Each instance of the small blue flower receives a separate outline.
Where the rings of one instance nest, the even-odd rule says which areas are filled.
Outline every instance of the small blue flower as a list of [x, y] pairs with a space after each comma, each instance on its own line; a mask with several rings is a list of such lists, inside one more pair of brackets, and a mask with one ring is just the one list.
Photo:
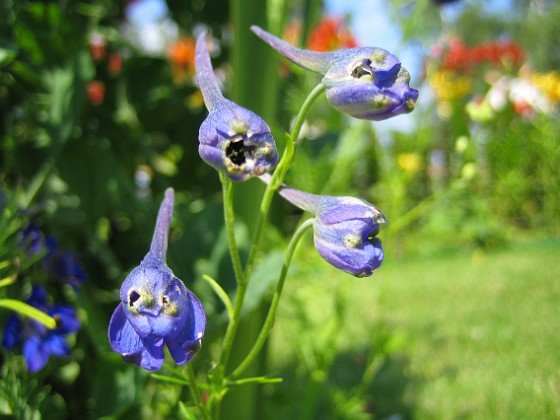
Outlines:
[[350, 48], [331, 52], [319, 52], [299, 49], [256, 26], [252, 26], [251, 30], [281, 54], [299, 66], [323, 75], [322, 83], [325, 87], [327, 99], [334, 108], [353, 117], [368, 120], [384, 120], [400, 114], [411, 112], [414, 108], [418, 95], [418, 90], [409, 87], [410, 76], [407, 70], [402, 67], [400, 61], [396, 56], [381, 48], [369, 47]]
[[[298, 207], [314, 214], [314, 240], [315, 246], [321, 256], [332, 265], [341, 270], [357, 277], [364, 277], [372, 275], [373, 271], [381, 265], [384, 255], [380, 240], [378, 236], [380, 224], [386, 223], [385, 215], [375, 206], [362, 199], [351, 197], [322, 196], [308, 193], [282, 185], [278, 193], [287, 200]], [[269, 182], [270, 176], [264, 176], [260, 178], [265, 182]]]
[[198, 298], [184, 286], [183, 282], [175, 276], [166, 264], [166, 256], [169, 226], [171, 222], [174, 202], [174, 191], [170, 187], [166, 192], [159, 211], [150, 250], [138, 267], [134, 268], [126, 278], [120, 290], [121, 303], [117, 307], [110, 321], [108, 333], [109, 341], [113, 349], [121, 355], [125, 361], [134, 363], [147, 370], [158, 370], [164, 363], [164, 343], [168, 348], [171, 355], [177, 364], [181, 365], [190, 361], [200, 348], [206, 324], [205, 312]]
[[249, 178], [273, 171], [278, 162], [278, 154], [274, 139], [267, 124], [257, 115], [251, 111], [227, 99], [222, 95], [215, 75], [212, 66], [206, 43], [206, 34], [202, 33], [197, 39], [195, 61], [195, 66], [198, 83], [203, 95], [205, 104], [209, 112], [208, 116], [201, 125], [199, 132], [199, 154], [204, 161], [217, 170], [226, 174], [234, 181], [243, 181]]
[[35, 222], [30, 222], [20, 233], [19, 246], [23, 247], [28, 256], [31, 257], [40, 253], [43, 251], [43, 235]]
[[46, 313], [55, 319], [57, 323], [56, 329], [48, 329], [42, 324], [34, 320], [23, 322], [19, 316], [12, 314], [8, 317], [2, 341], [3, 346], [8, 349], [15, 347], [19, 342], [23, 341], [23, 354], [27, 364], [28, 372], [34, 373], [44, 368], [51, 356], [63, 357], [70, 354], [70, 349], [66, 341], [66, 335], [78, 331], [80, 324], [74, 309], [66, 305], [48, 305], [45, 289], [38, 285], [34, 285], [27, 303]]
[[76, 290], [86, 279], [86, 275], [78, 260], [76, 253], [68, 250], [59, 250], [57, 244], [57, 240], [54, 236], [50, 235], [45, 238], [45, 244], [47, 251], [43, 261], [46, 273], [56, 279], [69, 284]]
[[14, 313], [10, 313], [7, 319], [2, 340], [2, 345], [7, 349], [12, 349], [22, 340], [23, 336], [23, 328], [21, 319]]

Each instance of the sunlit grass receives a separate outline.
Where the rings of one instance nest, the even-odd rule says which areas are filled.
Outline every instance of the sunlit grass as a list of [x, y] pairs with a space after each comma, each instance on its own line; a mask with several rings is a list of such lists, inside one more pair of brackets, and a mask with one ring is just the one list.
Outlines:
[[290, 413], [310, 418], [319, 413], [330, 418], [385, 417], [396, 413], [406, 418], [556, 418], [560, 413], [560, 246], [542, 244], [489, 252], [478, 251], [437, 257], [392, 259], [389, 255], [381, 270], [368, 279], [355, 279], [337, 272], [310, 252], [301, 250], [299, 268], [287, 286], [288, 299], [284, 303], [274, 337], [271, 359], [286, 378], [284, 387], [273, 391], [280, 405], [285, 393], [302, 401], [299, 408], [283, 407], [281, 414]]

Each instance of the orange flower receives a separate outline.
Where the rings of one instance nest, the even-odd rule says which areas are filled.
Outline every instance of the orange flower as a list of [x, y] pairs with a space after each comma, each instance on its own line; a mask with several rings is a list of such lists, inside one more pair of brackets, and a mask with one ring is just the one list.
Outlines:
[[175, 83], [180, 83], [193, 76], [194, 72], [195, 43], [194, 39], [188, 37], [184, 37], [171, 45], [168, 52], [168, 56], [172, 64], [173, 76]]
[[319, 22], [310, 35], [308, 45], [308, 49], [322, 52], [326, 52], [346, 48], [353, 48], [357, 46], [357, 42], [347, 27], [344, 26], [342, 20], [334, 18], [325, 18]]

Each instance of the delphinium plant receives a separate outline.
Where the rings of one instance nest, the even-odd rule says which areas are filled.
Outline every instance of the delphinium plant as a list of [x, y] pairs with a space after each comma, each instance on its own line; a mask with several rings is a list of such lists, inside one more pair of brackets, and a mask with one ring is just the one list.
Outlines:
[[[177, 365], [187, 364], [185, 371], [166, 365], [169, 376], [156, 375], [161, 379], [191, 387], [192, 403], [180, 406], [185, 414], [209, 419], [219, 417], [221, 401], [232, 387], [253, 383], [273, 383], [281, 379], [264, 376], [246, 376], [247, 369], [260, 353], [273, 327], [283, 287], [297, 243], [308, 229], [313, 228], [315, 248], [324, 260], [340, 270], [357, 277], [370, 276], [383, 262], [383, 250], [378, 235], [381, 225], [387, 221], [381, 210], [364, 200], [354, 197], [323, 196], [301, 191], [283, 183], [298, 147], [303, 147], [300, 137], [304, 122], [312, 105], [325, 93], [327, 100], [336, 110], [356, 118], [378, 121], [412, 111], [419, 92], [409, 86], [410, 76], [397, 57], [382, 48], [352, 48], [329, 52], [318, 52], [296, 48], [254, 25], [251, 31], [296, 65], [324, 76], [304, 102], [286, 139], [284, 152], [280, 155], [270, 129], [266, 122], [254, 112], [224, 97], [213, 70], [205, 32], [199, 35], [196, 45], [195, 67], [197, 79], [209, 114], [200, 126], [198, 150], [201, 158], [218, 172], [222, 186], [225, 228], [236, 285], [233, 298], [221, 287], [219, 279], [204, 276], [226, 308], [228, 321], [217, 359], [203, 381], [196, 376], [189, 362], [204, 345], [206, 318], [201, 302], [173, 273], [165, 262], [168, 234], [173, 212], [173, 189], [167, 190], [158, 215], [151, 247], [145, 258], [125, 279], [120, 292], [120, 301], [109, 324], [109, 340], [113, 349], [122, 355], [123, 359], [150, 371], [157, 371], [163, 366], [165, 345]], [[259, 255], [263, 252], [264, 234], [274, 193], [314, 216], [300, 224], [288, 244], [265, 320], [254, 344], [239, 364], [231, 367], [230, 358], [238, 331], [248, 287]], [[233, 183], [246, 181], [252, 178], [260, 178], [266, 186], [261, 199], [259, 216], [247, 258], [243, 262], [234, 227], [234, 205]]]

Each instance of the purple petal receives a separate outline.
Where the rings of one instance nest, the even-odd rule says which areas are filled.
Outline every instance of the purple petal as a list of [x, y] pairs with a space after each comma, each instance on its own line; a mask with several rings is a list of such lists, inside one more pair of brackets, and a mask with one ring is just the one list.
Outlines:
[[41, 309], [47, 305], [47, 297], [45, 289], [41, 286], [36, 284], [32, 288], [31, 296], [27, 299], [27, 303], [37, 308]]
[[2, 345], [7, 349], [11, 349], [22, 340], [22, 321], [16, 314], [10, 313], [6, 322], [2, 341]]
[[195, 295], [189, 291], [188, 294], [188, 305], [186, 309], [188, 312], [188, 317], [185, 324], [182, 329], [174, 334], [167, 336], [165, 340], [171, 355], [177, 364], [181, 365], [190, 361], [201, 347], [201, 341], [204, 335], [206, 324], [206, 319], [205, 312], [201, 303]]
[[57, 332], [62, 334], [66, 334], [78, 331], [80, 327], [80, 322], [77, 317], [76, 312], [72, 307], [65, 305], [55, 305], [49, 309], [48, 314], [54, 318], [57, 322]]
[[132, 327], [125, 315], [122, 305], [119, 303], [110, 320], [108, 334], [110, 344], [113, 350], [124, 356], [140, 352], [143, 348], [143, 344], [137, 332]]
[[51, 354], [43, 348], [41, 337], [37, 335], [33, 334], [28, 337], [23, 346], [23, 354], [27, 364], [28, 370], [30, 373], [34, 373], [42, 369], [47, 363]]
[[42, 348], [44, 352], [56, 356], [62, 357], [70, 354], [70, 349], [67, 343], [63, 334], [58, 333], [54, 331], [50, 331], [47, 335], [43, 340]]
[[162, 349], [163, 343], [163, 339], [156, 340], [149, 338], [142, 340], [138, 334], [131, 325], [125, 315], [123, 310], [122, 305], [118, 305], [112, 316], [109, 325], [109, 342], [114, 351], [120, 354], [126, 362], [134, 363], [147, 370], [151, 371], [160, 369], [163, 364], [164, 358], [164, 354]]

